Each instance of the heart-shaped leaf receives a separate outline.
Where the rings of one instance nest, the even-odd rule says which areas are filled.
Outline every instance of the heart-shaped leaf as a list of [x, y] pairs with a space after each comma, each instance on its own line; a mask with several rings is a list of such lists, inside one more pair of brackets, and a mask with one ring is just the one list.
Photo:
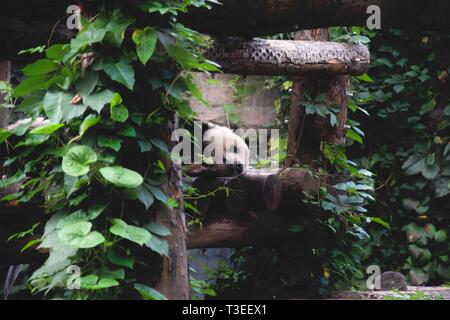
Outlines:
[[104, 66], [104, 70], [109, 77], [113, 80], [122, 84], [129, 89], [132, 90], [134, 86], [135, 80], [135, 76], [133, 66], [129, 62], [124, 59], [122, 59], [117, 62], [105, 62]]
[[153, 55], [156, 46], [157, 40], [157, 31], [149, 27], [144, 28], [146, 29], [141, 30], [139, 29], [133, 32], [132, 39], [136, 45], [136, 49], [137, 53], [139, 59], [144, 66], [148, 62]]
[[116, 166], [112, 167], [105, 167], [99, 170], [100, 172], [105, 179], [115, 185], [119, 187], [130, 188], [136, 188], [142, 184], [143, 180], [142, 176], [138, 173], [134, 171], [124, 168], [120, 166]]
[[80, 146], [75, 146], [70, 149], [63, 158], [62, 164], [62, 168], [65, 173], [71, 176], [75, 177], [84, 175], [88, 173], [90, 169], [89, 165], [97, 161], [97, 156], [94, 150], [90, 146], [78, 145]]
[[91, 232], [92, 227], [92, 223], [84, 221], [85, 222], [81, 222], [70, 224], [64, 227], [58, 232], [58, 236], [61, 241], [65, 244], [71, 246], [79, 248], [91, 248], [96, 246], [104, 242], [105, 238], [99, 232], [95, 231]]
[[129, 225], [121, 219], [113, 219], [112, 226], [109, 231], [113, 234], [131, 241], [138, 244], [142, 246], [144, 243], [148, 242], [151, 238], [151, 234], [146, 230], [142, 228]]

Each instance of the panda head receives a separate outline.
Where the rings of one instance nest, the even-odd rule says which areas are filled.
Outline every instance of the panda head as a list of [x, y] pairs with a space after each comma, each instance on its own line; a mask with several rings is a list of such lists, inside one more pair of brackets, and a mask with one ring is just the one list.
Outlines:
[[235, 165], [237, 173], [243, 173], [248, 167], [250, 154], [248, 146], [243, 139], [229, 128], [209, 123], [205, 123], [204, 126], [203, 145], [203, 149], [206, 156], [211, 155], [215, 164]]

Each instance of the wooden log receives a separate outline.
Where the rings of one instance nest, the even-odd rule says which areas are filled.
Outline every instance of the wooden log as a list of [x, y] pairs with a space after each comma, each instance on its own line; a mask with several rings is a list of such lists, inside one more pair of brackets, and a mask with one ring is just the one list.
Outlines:
[[293, 204], [299, 204], [304, 197], [304, 192], [313, 194], [317, 192], [319, 188], [319, 181], [307, 170], [299, 168], [288, 168], [283, 170], [279, 169], [269, 170], [247, 169], [240, 177], [211, 179], [210, 176], [197, 178], [192, 186], [205, 190], [205, 194], [209, 193], [220, 188], [228, 190], [211, 194], [209, 198], [200, 200], [198, 210], [204, 214], [209, 215], [214, 212], [218, 211], [222, 208], [226, 208], [225, 212], [232, 213], [240, 213], [248, 211], [276, 211], [282, 207], [286, 208]]
[[346, 0], [342, 1], [326, 0], [222, 0], [223, 5], [213, 5], [213, 10], [201, 9], [192, 10], [180, 18], [181, 22], [196, 30], [218, 36], [234, 35], [248, 37], [270, 35], [307, 29], [324, 28], [335, 26], [365, 26], [370, 15], [366, 12], [370, 5], [378, 5], [381, 10], [381, 27], [385, 29], [393, 27], [420, 30], [434, 30], [447, 31], [450, 26], [448, 15], [450, 8], [450, 2], [446, 0], [435, 0], [431, 1], [419, 0]]
[[250, 212], [246, 215], [222, 217], [212, 221], [207, 222], [201, 226], [194, 226], [190, 228], [187, 240], [187, 246], [190, 249], [203, 248], [237, 248], [256, 245], [259, 246], [273, 247], [299, 237], [297, 234], [288, 231], [293, 222], [272, 212]]
[[221, 65], [222, 69], [225, 73], [230, 73], [248, 75], [305, 75], [312, 74], [316, 75], [333, 74], [362, 74], [367, 71], [370, 61], [370, 54], [368, 49], [365, 45], [314, 41], [299, 41], [255, 39], [251, 40], [236, 38], [228, 38], [223, 40], [215, 40], [213, 47], [205, 52], [206, 57]]
[[283, 191], [283, 187], [280, 179], [278, 175], [281, 170], [276, 169], [274, 170], [261, 171], [259, 170], [255, 171], [251, 170], [246, 171], [242, 177], [242, 179], [247, 187], [251, 192], [247, 192], [251, 195], [256, 195], [249, 199], [249, 203], [263, 203], [263, 208], [272, 211], [279, 209], [281, 201]]

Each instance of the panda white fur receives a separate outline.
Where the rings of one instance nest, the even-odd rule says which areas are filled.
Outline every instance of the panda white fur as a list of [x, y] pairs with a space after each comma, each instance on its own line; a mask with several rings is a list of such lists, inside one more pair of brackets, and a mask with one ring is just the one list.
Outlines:
[[[249, 148], [243, 139], [229, 128], [210, 123], [206, 123], [207, 128], [203, 135], [204, 155], [212, 154], [215, 164], [219, 164], [236, 165], [240, 174], [242, 173], [248, 168], [250, 156]], [[221, 154], [213, 154], [216, 150], [222, 151]]]

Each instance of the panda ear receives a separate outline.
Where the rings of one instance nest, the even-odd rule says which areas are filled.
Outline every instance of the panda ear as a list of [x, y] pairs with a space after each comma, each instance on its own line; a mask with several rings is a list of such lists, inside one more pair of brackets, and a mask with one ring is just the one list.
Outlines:
[[202, 131], [203, 133], [210, 129], [211, 129], [215, 126], [211, 123], [207, 122], [202, 122]]

